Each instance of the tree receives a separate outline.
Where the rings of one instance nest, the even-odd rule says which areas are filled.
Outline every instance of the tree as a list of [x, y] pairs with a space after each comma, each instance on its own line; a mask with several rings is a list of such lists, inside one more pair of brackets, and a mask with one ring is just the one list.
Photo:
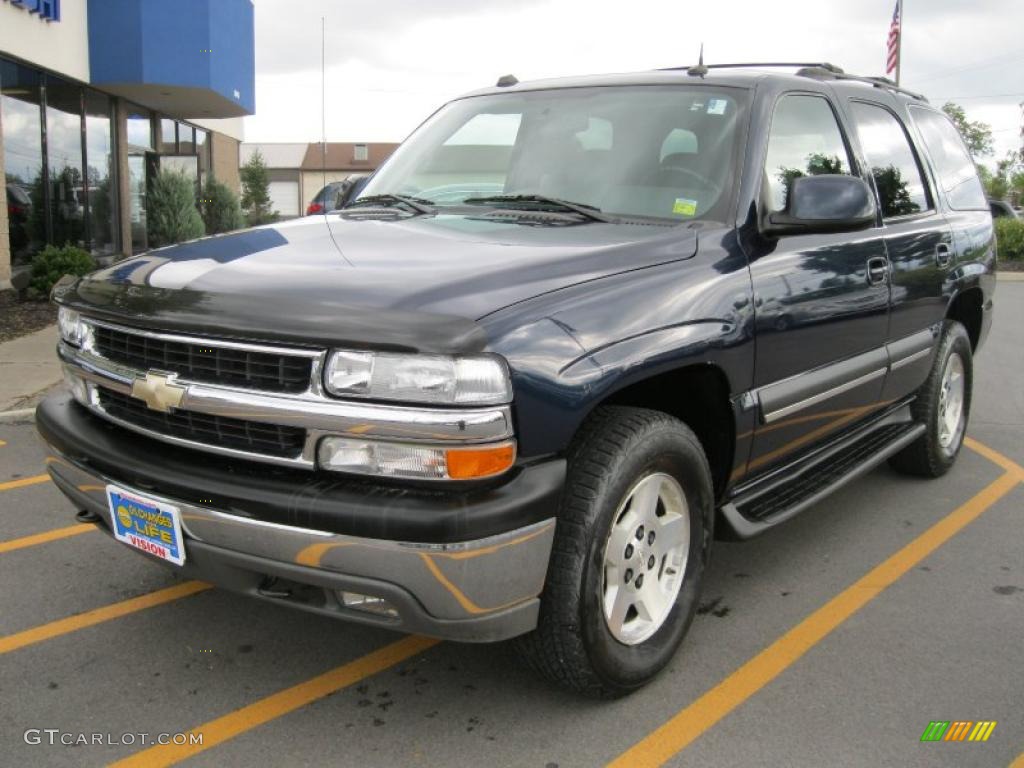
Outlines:
[[201, 211], [207, 233], [212, 234], [230, 231], [241, 228], [244, 222], [238, 198], [230, 188], [212, 178], [207, 183], [202, 200]]
[[249, 225], [254, 226], [276, 220], [277, 212], [272, 210], [269, 195], [269, 176], [260, 151], [256, 150], [245, 165], [240, 170], [242, 189], [241, 206], [245, 212]]
[[196, 207], [194, 180], [182, 172], [170, 169], [162, 169], [154, 177], [150, 186], [147, 203], [147, 230], [151, 245], [167, 245], [197, 238], [205, 234], [204, 223]]
[[987, 156], [993, 153], [994, 147], [991, 127], [986, 123], [979, 121], [968, 121], [966, 114], [962, 107], [952, 102], [948, 102], [941, 108], [953, 121], [964, 140], [972, 156]]

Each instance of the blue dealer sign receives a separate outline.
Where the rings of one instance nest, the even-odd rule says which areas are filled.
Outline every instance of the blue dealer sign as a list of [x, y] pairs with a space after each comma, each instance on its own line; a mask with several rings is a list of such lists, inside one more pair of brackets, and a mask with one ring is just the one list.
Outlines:
[[32, 14], [38, 14], [40, 18], [50, 22], [55, 22], [60, 21], [60, 0], [4, 0], [12, 6], [17, 8], [21, 8]]

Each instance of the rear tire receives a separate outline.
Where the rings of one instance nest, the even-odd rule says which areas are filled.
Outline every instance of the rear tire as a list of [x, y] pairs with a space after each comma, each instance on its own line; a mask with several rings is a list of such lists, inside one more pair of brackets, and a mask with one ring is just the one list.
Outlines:
[[944, 325], [932, 369], [911, 407], [915, 420], [927, 426], [924, 434], [890, 459], [890, 466], [905, 474], [934, 478], [945, 474], [955, 463], [963, 441], [969, 417], [973, 379], [972, 350], [967, 330], [958, 321], [946, 320]]
[[558, 519], [537, 629], [517, 641], [518, 649], [531, 666], [549, 679], [576, 692], [604, 698], [624, 695], [643, 686], [661, 671], [678, 648], [694, 616], [712, 540], [714, 509], [711, 473], [699, 441], [687, 425], [661, 412], [629, 407], [601, 407], [585, 423], [569, 451], [569, 472]]

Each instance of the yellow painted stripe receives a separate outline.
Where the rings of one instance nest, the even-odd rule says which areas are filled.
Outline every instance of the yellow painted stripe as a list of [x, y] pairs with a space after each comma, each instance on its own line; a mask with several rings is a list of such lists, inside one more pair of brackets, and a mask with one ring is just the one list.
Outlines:
[[777, 677], [846, 620], [1017, 486], [1019, 480], [1013, 473], [1007, 472], [813, 613], [688, 706], [610, 763], [615, 768], [638, 768], [644, 766], [660, 766]]
[[7, 444], [7, 442], [1, 439], [0, 440], [0, 447], [6, 446]]
[[197, 581], [190, 581], [116, 603], [10, 635], [0, 637], [0, 655], [9, 652], [143, 610], [170, 602], [210, 589], [211, 585]]
[[997, 723], [996, 721], [992, 721], [982, 736], [981, 735], [980, 741], [987, 741], [991, 735]]
[[78, 524], [6, 541], [0, 541], [0, 554], [54, 541], [90, 532], [95, 530], [95, 526], [91, 525], [78, 523]]
[[0, 483], [0, 492], [38, 484], [49, 482], [51, 478], [48, 474], [34, 476]]
[[980, 443], [972, 438], [966, 437], [963, 442], [967, 447], [1001, 467], [1007, 471], [1016, 475], [1019, 480], [1024, 481], [1024, 467], [1018, 464], [1004, 455], [985, 445]]
[[979, 721], [975, 726], [973, 730], [968, 738], [969, 741], [976, 741], [981, 733], [987, 726], [987, 721]]
[[203, 735], [203, 744], [159, 745], [143, 750], [112, 764], [110, 768], [126, 768], [132, 766], [155, 768], [172, 765], [233, 738], [245, 732], [385, 670], [437, 644], [438, 640], [417, 636], [409, 636], [364, 656], [290, 688], [285, 689], [221, 717], [194, 728], [190, 733]]

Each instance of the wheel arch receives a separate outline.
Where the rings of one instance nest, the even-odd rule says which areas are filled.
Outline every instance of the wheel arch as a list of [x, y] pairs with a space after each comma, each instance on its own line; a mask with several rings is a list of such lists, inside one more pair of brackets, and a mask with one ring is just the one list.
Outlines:
[[721, 498], [729, 479], [736, 448], [736, 429], [728, 377], [723, 369], [713, 363], [692, 363], [640, 379], [610, 393], [594, 404], [594, 408], [605, 405], [620, 405], [646, 408], [666, 413], [686, 423], [699, 439], [711, 469], [716, 498]]
[[958, 292], [949, 303], [946, 314], [946, 319], [953, 320], [961, 323], [966, 329], [971, 342], [972, 351], [976, 351], [981, 339], [983, 323], [984, 292], [980, 286], [972, 286]]

